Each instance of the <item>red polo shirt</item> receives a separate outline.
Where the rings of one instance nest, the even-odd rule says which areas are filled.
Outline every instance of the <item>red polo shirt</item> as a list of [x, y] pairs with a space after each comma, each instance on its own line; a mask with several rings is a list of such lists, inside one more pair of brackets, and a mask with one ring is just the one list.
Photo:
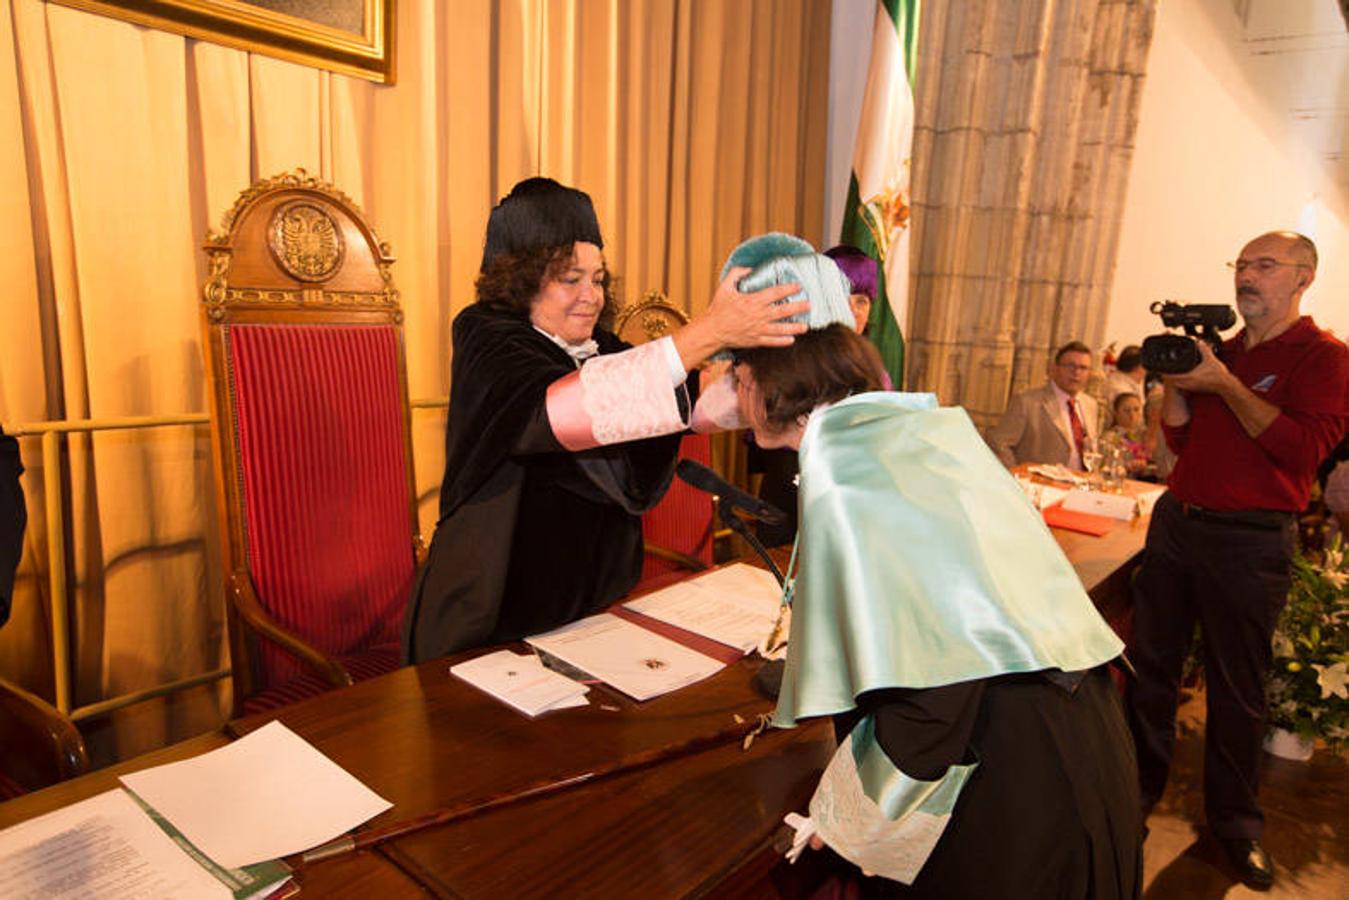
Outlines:
[[1349, 349], [1305, 315], [1283, 333], [1248, 349], [1245, 345], [1245, 329], [1224, 343], [1217, 355], [1248, 389], [1280, 409], [1280, 415], [1257, 438], [1250, 437], [1226, 404], [1217, 394], [1186, 392], [1192, 417], [1185, 427], [1164, 429], [1167, 442], [1179, 458], [1167, 484], [1177, 499], [1215, 510], [1267, 510], [1300, 511], [1307, 506], [1316, 468], [1341, 439], [1349, 422]]

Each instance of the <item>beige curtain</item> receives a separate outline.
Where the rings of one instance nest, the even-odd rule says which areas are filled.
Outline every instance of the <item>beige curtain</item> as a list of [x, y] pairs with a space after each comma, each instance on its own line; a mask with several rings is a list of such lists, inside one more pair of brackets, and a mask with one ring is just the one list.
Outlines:
[[[204, 411], [198, 315], [202, 238], [252, 180], [302, 166], [333, 182], [360, 204], [399, 258], [394, 270], [404, 305], [412, 396], [437, 397], [448, 391], [449, 321], [471, 299], [486, 218], [493, 202], [521, 177], [543, 173], [588, 190], [596, 200], [610, 262], [626, 298], [657, 288], [691, 312], [707, 303], [721, 262], [733, 243], [768, 228], [792, 231], [818, 243], [825, 140], [829, 3], [803, 0], [502, 0], [406, 1], [399, 5], [397, 86], [384, 87], [29, 0], [0, 1], [0, 120], [0, 223], [4, 314], [0, 326], [0, 422]], [[63, 457], [76, 646], [75, 702], [80, 705], [227, 663], [206, 429], [178, 427], [71, 439]], [[51, 697], [41, 459], [37, 440], [23, 439], [30, 524], [12, 622], [0, 632], [0, 673]], [[225, 691], [209, 686], [86, 726], [100, 759], [124, 756], [219, 724]], [[432, 527], [442, 463], [443, 413], [416, 413], [412, 421], [423, 525]]]

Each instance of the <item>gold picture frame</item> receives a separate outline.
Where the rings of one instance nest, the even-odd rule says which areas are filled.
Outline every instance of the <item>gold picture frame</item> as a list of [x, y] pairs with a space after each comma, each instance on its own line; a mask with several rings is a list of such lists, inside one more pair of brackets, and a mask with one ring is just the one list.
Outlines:
[[395, 0], [190, 0], [49, 0], [62, 5], [198, 39], [387, 84], [395, 83]]

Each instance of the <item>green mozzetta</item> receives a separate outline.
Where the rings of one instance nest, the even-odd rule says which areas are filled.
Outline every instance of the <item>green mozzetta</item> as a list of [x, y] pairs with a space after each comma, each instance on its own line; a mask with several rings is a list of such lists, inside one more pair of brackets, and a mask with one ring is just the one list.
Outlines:
[[1009, 673], [1058, 669], [1068, 672], [1090, 669], [1118, 656], [1124, 646], [1093, 607], [1077, 576], [1038, 513], [959, 408], [939, 408], [934, 395], [885, 392], [853, 396], [812, 414], [801, 443], [799, 571], [794, 583], [793, 620], [784, 677], [773, 724], [792, 728], [800, 718], [848, 712], [863, 692], [885, 688], [930, 688]]

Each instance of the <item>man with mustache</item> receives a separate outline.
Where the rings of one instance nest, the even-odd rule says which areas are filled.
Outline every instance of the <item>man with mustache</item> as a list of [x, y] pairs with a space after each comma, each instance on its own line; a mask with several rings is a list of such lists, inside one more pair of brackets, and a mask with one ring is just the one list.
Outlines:
[[1205, 760], [1205, 804], [1208, 823], [1247, 885], [1266, 890], [1275, 878], [1269, 856], [1259, 843], [1264, 820], [1256, 800], [1261, 743], [1265, 726], [1265, 676], [1271, 661], [1271, 635], [1286, 599], [1298, 512], [1306, 506], [1318, 464], [1340, 440], [1349, 419], [1349, 348], [1299, 313], [1300, 299], [1316, 277], [1317, 251], [1311, 239], [1281, 230], [1250, 240], [1234, 263], [1236, 303], [1246, 327], [1214, 353], [1205, 342], [1198, 342], [1202, 362], [1188, 374], [1165, 376], [1162, 415], [1166, 440], [1178, 457], [1166, 495], [1157, 503], [1148, 533], [1144, 561], [1135, 584], [1135, 624], [1128, 653], [1139, 672], [1127, 705], [1137, 750], [1144, 817], [1162, 796], [1171, 757], [1181, 668], [1191, 646], [1196, 622], [1202, 630], [1207, 697]]

